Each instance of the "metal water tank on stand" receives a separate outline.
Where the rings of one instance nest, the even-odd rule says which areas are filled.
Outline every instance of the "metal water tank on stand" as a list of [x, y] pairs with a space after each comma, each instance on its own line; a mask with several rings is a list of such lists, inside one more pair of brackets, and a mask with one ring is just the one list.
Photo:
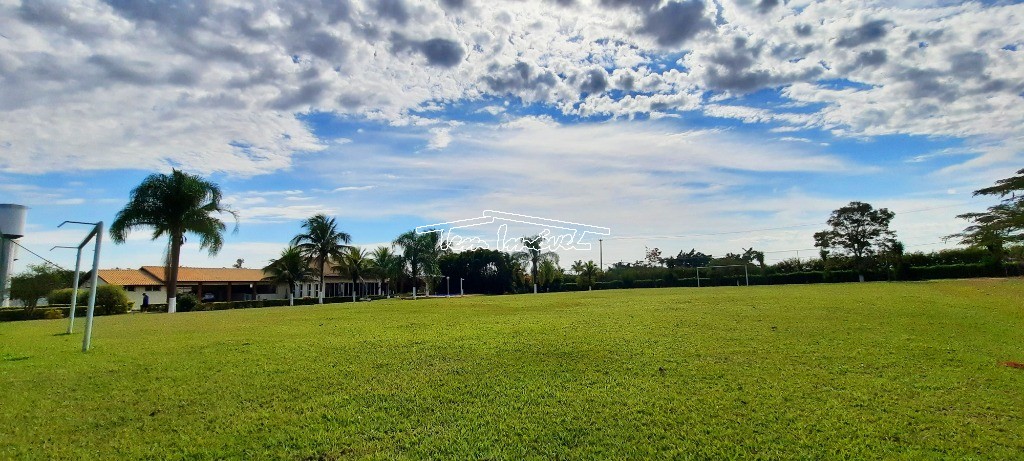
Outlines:
[[9, 292], [10, 274], [15, 256], [15, 247], [14, 240], [24, 236], [27, 211], [27, 207], [14, 204], [0, 204], [0, 252], [0, 306], [9, 307]]

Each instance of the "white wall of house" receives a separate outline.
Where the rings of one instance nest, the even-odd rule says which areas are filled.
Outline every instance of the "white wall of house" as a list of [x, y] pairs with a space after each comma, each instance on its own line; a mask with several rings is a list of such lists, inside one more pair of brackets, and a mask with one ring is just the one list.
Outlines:
[[[150, 285], [146, 286], [124, 286], [130, 301], [133, 302], [133, 310], [140, 310], [143, 302], [143, 294], [147, 294], [149, 298], [149, 304], [167, 304], [167, 298], [165, 286], [160, 285]], [[98, 286], [109, 285], [102, 279], [98, 279]], [[88, 289], [88, 284], [84, 285], [83, 289]]]

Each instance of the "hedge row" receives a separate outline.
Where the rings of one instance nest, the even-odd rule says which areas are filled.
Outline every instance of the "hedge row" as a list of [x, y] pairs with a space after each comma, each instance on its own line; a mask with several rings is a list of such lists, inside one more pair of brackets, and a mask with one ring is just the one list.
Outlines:
[[[914, 281], [925, 280], [961, 278], [1020, 276], [1024, 274], [1020, 266], [999, 266], [983, 264], [958, 264], [908, 268], [899, 277], [896, 273], [870, 272], [864, 274], [865, 281], [908, 280]], [[754, 274], [749, 275], [749, 285], [805, 284], [828, 283], [846, 283], [859, 281], [858, 272], [851, 270], [839, 271], [813, 271], [766, 275]], [[593, 289], [646, 288], [669, 287], [698, 287], [697, 278], [687, 278], [677, 279], [664, 279], [616, 280], [595, 282]], [[713, 270], [709, 277], [702, 276], [699, 281], [699, 286], [742, 286], [748, 284], [748, 278], [743, 275], [730, 275], [716, 276]], [[563, 283], [560, 291], [577, 291], [587, 289], [575, 283]]]
[[[212, 311], [238, 309], [257, 308], [286, 306], [290, 305], [288, 299], [275, 299], [271, 300], [233, 301], [198, 303], [191, 311]], [[294, 299], [294, 306], [318, 304], [318, 298], [311, 298], [305, 297]], [[324, 304], [351, 302], [352, 300], [350, 296], [344, 297], [334, 297], [324, 298]], [[150, 312], [167, 312], [167, 304], [161, 304], [157, 305], [153, 304], [143, 311]], [[380, 297], [369, 297], [372, 299], [380, 299]]]
[[[10, 308], [0, 309], [0, 322], [11, 321], [36, 320], [49, 319], [60, 319], [67, 318], [70, 313], [70, 306], [47, 306], [33, 309], [32, 311], [26, 311], [21, 308]], [[84, 318], [87, 314], [87, 307], [80, 305], [76, 307], [76, 318]], [[94, 315], [112, 315], [102, 313], [98, 308], [94, 310]]]

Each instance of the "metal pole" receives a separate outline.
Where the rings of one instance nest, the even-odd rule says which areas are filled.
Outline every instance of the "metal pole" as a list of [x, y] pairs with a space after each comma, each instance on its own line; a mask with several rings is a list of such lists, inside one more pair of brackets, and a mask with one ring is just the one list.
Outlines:
[[603, 269], [603, 239], [599, 239], [599, 267], [602, 271]]
[[460, 297], [464, 296], [464, 292], [463, 285], [464, 278], [460, 278]]
[[702, 286], [700, 284], [699, 267], [696, 267], [695, 270], [696, 270], [697, 286], [698, 287]]
[[93, 262], [93, 268], [91, 276], [89, 302], [88, 304], [87, 317], [82, 351], [87, 353], [90, 347], [94, 313], [95, 302], [98, 279], [98, 271], [102, 237], [103, 231], [103, 222], [96, 223], [95, 234], [96, 239]]
[[7, 240], [4, 236], [2, 228], [0, 228], [0, 307], [8, 307], [8, 267]]
[[69, 318], [70, 318], [68, 327], [67, 334], [72, 334], [76, 314], [79, 285], [80, 271], [80, 265], [82, 249], [80, 246], [76, 253], [76, 259], [73, 284], [73, 288]]
[[450, 298], [450, 278], [449, 276], [445, 276], [446, 280], [446, 297], [449, 298]]
[[745, 272], [746, 286], [749, 286], [749, 280], [748, 265], [745, 264], [744, 266]]

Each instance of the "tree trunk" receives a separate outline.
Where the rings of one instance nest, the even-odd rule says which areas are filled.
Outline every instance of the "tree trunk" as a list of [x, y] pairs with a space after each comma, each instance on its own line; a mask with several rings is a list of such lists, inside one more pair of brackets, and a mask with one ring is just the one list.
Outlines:
[[325, 272], [326, 258], [320, 260], [320, 284], [318, 296], [318, 304], [324, 304], [325, 279]]
[[176, 313], [176, 300], [178, 272], [180, 257], [180, 249], [182, 242], [182, 237], [180, 233], [176, 233], [171, 235], [171, 246], [169, 258], [169, 266], [167, 270], [167, 299], [168, 313]]

